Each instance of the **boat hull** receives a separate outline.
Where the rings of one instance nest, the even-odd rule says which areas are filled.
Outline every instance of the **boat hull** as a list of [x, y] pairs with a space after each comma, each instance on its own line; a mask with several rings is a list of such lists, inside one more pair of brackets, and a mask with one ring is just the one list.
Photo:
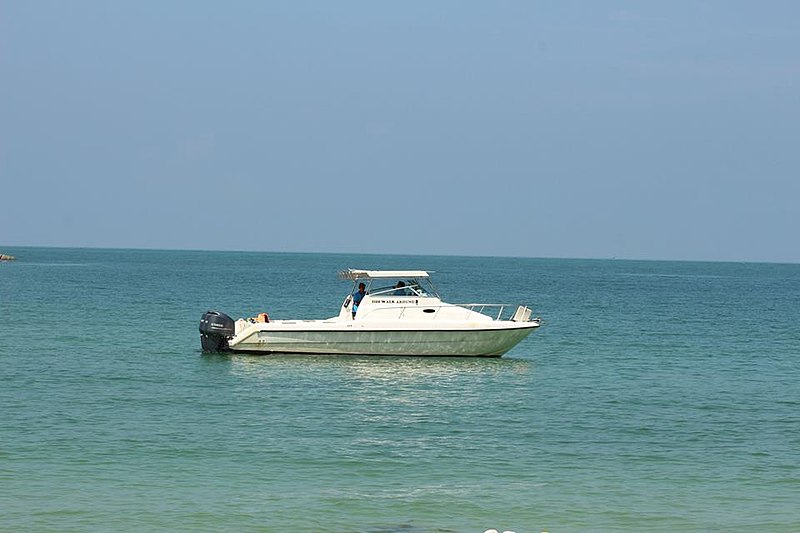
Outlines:
[[232, 352], [297, 354], [427, 356], [437, 357], [452, 356], [501, 357], [540, 325], [534, 322], [520, 324], [514, 323], [483, 328], [423, 329], [360, 328], [354, 327], [321, 329], [299, 323], [297, 328], [278, 324], [266, 324], [243, 331], [231, 340], [228, 349]]

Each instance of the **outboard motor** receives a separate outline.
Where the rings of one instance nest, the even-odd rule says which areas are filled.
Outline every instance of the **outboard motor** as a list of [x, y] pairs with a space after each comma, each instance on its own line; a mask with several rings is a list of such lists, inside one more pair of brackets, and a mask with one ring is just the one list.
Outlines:
[[215, 311], [207, 311], [202, 317], [200, 322], [199, 329], [201, 336], [201, 343], [203, 352], [208, 353], [216, 353], [228, 350], [228, 339], [232, 337], [235, 333], [235, 324], [233, 319], [227, 315], [223, 313]]

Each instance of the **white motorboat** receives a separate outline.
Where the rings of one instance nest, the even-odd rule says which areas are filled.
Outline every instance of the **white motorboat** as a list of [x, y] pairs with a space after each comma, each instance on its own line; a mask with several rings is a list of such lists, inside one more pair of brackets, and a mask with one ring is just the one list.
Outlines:
[[[449, 304], [441, 300], [426, 271], [386, 271], [350, 269], [339, 273], [341, 279], [353, 281], [353, 289], [344, 300], [337, 316], [318, 320], [271, 320], [265, 312], [251, 318], [234, 319], [217, 311], [206, 311], [200, 322], [201, 343], [204, 352], [225, 352], [345, 355], [473, 356], [500, 357], [541, 325], [541, 318], [533, 318], [531, 309], [523, 305], [515, 306], [503, 304]], [[363, 282], [366, 291], [357, 307], [353, 302], [356, 290]]]

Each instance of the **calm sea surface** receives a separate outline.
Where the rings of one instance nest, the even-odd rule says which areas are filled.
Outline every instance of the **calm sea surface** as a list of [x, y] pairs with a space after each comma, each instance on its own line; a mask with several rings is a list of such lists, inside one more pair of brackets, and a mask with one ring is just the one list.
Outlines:
[[[482, 532], [489, 528], [526, 532], [647, 531], [800, 531], [800, 265], [112, 250], [3, 248], [19, 260], [0, 265], [0, 531], [235, 531]], [[266, 311], [274, 318], [323, 318], [335, 315], [350, 285], [334, 275], [345, 267], [429, 269], [446, 301], [528, 302], [546, 324], [501, 359], [455, 359], [202, 356], [197, 323], [206, 309], [218, 309], [236, 318]]]

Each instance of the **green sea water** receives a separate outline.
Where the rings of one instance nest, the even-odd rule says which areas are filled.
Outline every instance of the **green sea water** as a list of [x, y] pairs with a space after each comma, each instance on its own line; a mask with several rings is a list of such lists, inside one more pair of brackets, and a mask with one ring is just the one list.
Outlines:
[[[482, 532], [489, 528], [525, 532], [688, 531], [800, 532], [800, 265], [401, 256], [18, 248], [1, 250], [19, 258], [0, 267], [0, 531], [249, 531]], [[546, 323], [502, 359], [456, 359], [212, 356], [200, 354], [197, 326], [202, 312], [214, 308], [237, 318], [265, 311], [275, 318], [323, 318], [335, 315], [350, 284], [336, 280], [336, 271], [346, 268], [430, 269], [445, 300], [529, 303]]]

